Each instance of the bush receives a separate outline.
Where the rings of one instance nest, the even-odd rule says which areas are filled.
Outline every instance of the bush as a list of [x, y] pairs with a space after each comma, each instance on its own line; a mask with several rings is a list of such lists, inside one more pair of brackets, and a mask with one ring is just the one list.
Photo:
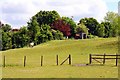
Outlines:
[[56, 30], [52, 29], [52, 33], [54, 41], [55, 40], [63, 40], [63, 33], [58, 30]]
[[92, 35], [91, 34], [87, 36], [89, 38], [87, 39], [98, 38], [98, 36]]

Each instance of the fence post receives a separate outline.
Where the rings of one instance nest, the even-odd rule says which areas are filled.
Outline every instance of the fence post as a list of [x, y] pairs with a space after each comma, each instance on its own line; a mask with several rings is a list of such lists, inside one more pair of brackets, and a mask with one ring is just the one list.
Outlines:
[[41, 66], [43, 66], [43, 56], [41, 56]]
[[5, 67], [5, 61], [6, 63], [5, 59], [6, 60], [4, 55], [3, 62], [3, 67]]
[[103, 56], [103, 64], [105, 64], [105, 53]]
[[24, 68], [26, 65], [26, 56], [24, 56]]
[[89, 64], [93, 63], [92, 62], [92, 56], [93, 55], [89, 54]]
[[69, 53], [69, 65], [71, 65], [71, 55]]
[[118, 55], [116, 53], [116, 65], [117, 67], [118, 59]]
[[58, 66], [58, 55], [56, 55], [56, 62]]

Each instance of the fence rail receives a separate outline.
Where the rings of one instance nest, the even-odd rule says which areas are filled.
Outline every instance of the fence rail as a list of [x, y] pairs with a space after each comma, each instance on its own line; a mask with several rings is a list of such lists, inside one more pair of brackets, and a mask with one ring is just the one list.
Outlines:
[[[116, 67], [118, 64], [118, 59], [120, 59], [120, 55], [118, 54], [90, 54], [89, 57], [89, 64], [92, 64], [92, 60], [94, 60], [100, 63], [101, 63], [105, 64], [106, 60], [111, 59], [115, 59], [116, 61]], [[102, 60], [102, 62], [100, 61], [98, 60]]]

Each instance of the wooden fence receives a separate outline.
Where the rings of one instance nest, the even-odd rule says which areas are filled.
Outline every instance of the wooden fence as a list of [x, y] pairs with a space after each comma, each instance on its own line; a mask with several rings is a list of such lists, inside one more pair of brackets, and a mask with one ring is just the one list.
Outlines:
[[[89, 64], [93, 63], [92, 62], [92, 60], [96, 61], [100, 63], [105, 64], [106, 60], [111, 59], [117, 60], [116, 61], [116, 67], [118, 64], [118, 59], [120, 59], [120, 55], [118, 54], [90, 54], [89, 57]], [[102, 59], [102, 63], [101, 61]]]
[[[71, 58], [71, 55], [69, 53], [69, 55], [60, 65], [63, 65], [68, 59], [68, 63], [70, 66], [72, 62]], [[27, 61], [27, 56], [24, 56], [23, 59], [23, 66], [26, 67]], [[4, 56], [3, 57], [3, 67], [6, 67], [6, 58], [8, 57]], [[40, 66], [43, 66], [43, 60], [44, 62], [43, 56], [40, 56]], [[59, 56], [57, 54], [56, 57], [56, 65], [59, 65]]]

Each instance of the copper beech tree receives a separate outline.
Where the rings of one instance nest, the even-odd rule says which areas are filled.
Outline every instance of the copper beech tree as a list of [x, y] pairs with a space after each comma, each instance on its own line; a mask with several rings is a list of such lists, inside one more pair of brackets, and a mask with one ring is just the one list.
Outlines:
[[61, 19], [59, 19], [55, 21], [51, 24], [51, 28], [57, 30], [61, 31], [64, 35], [65, 36], [67, 37], [71, 35], [70, 30], [71, 32], [70, 25], [66, 23]]

